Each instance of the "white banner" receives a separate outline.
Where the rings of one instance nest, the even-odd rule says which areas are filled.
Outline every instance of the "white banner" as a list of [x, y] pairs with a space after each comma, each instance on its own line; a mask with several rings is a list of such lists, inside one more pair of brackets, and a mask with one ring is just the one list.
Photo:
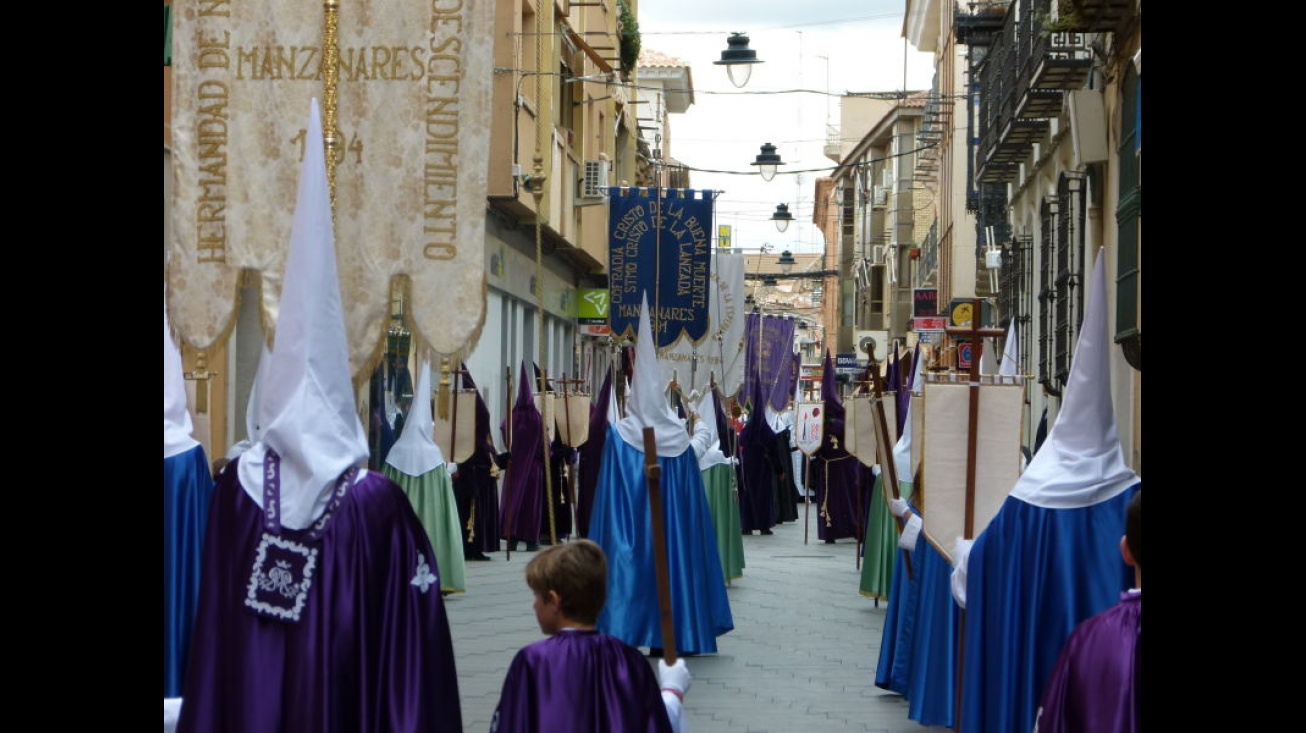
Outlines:
[[[379, 349], [389, 315], [391, 278], [403, 274], [410, 277], [409, 324], [439, 356], [455, 353], [477, 337], [484, 317], [484, 226], [489, 103], [492, 74], [492, 3], [480, 0], [444, 4], [418, 0], [361, 0], [339, 4], [336, 106], [334, 178], [335, 234], [352, 372], [359, 375]], [[233, 3], [226, 0], [175, 0], [173, 46], [174, 235], [168, 265], [171, 316], [182, 338], [196, 348], [208, 348], [228, 331], [236, 309], [239, 270], [250, 269], [262, 274], [263, 323], [275, 326], [304, 136], [302, 112], [311, 97], [329, 100], [323, 81], [325, 11], [321, 2]]]
[[708, 336], [697, 348], [684, 336], [671, 346], [658, 351], [664, 385], [669, 384], [674, 376], [685, 396], [695, 390], [702, 394], [713, 374], [725, 400], [738, 394], [744, 379], [744, 336], [745, 330], [744, 307], [744, 254], [720, 254], [714, 252], [711, 261]]
[[804, 454], [810, 456], [819, 450], [823, 442], [825, 416], [822, 401], [800, 402], [797, 405], [794, 430], [795, 444]]
[[979, 393], [979, 423], [975, 430], [976, 448], [975, 483], [973, 501], [973, 525], [967, 533], [965, 525], [969, 437], [969, 403], [972, 387], [965, 381], [946, 382], [926, 381], [923, 398], [924, 414], [923, 459], [924, 493], [926, 497], [924, 534], [949, 562], [956, 538], [973, 539], [980, 534], [1004, 502], [1020, 474], [1022, 421], [1024, 394], [1023, 384], [982, 384]]

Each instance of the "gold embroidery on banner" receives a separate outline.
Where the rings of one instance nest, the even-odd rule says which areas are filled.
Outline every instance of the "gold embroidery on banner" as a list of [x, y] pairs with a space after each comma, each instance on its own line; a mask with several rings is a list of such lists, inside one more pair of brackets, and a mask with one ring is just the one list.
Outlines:
[[457, 255], [458, 142], [461, 82], [463, 71], [462, 55], [463, 3], [459, 0], [444, 2], [433, 0], [431, 7], [429, 57], [426, 62], [425, 81], [426, 109], [422, 201], [424, 243], [422, 251], [423, 257], [429, 260], [453, 260]]

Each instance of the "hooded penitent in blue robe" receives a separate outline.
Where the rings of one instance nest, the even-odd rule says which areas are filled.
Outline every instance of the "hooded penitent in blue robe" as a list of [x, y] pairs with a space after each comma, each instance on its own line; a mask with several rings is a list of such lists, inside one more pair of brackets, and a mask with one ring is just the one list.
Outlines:
[[1075, 625], [1114, 604], [1133, 581], [1131, 569], [1122, 561], [1118, 544], [1125, 531], [1126, 508], [1141, 481], [1125, 463], [1112, 408], [1104, 257], [1100, 251], [1085, 291], [1086, 308], [1061, 408], [1043, 446], [1037, 451], [994, 518], [975, 539], [966, 568], [961, 728], [968, 733], [1002, 733], [1032, 730], [1039, 701], [1058, 656]]
[[661, 473], [659, 482], [676, 649], [683, 654], [704, 654], [717, 652], [716, 638], [734, 628], [712, 520], [697, 458], [684, 425], [673, 413], [655, 380], [660, 379], [647, 306], [641, 316], [632, 394], [627, 406], [627, 416], [608, 429], [590, 526], [590, 538], [602, 547], [609, 560], [607, 599], [597, 627], [633, 646], [665, 647], [660, 623], [648, 481], [646, 476], [643, 428], [652, 429]]
[[204, 532], [213, 485], [209, 462], [202, 445], [192, 437], [192, 422], [188, 412], [180, 352], [171, 339], [165, 305], [164, 328], [165, 416], [164, 461], [164, 698], [180, 696], [199, 593]]
[[[876, 686], [902, 695], [908, 701], [908, 718], [923, 725], [952, 727], [955, 720], [955, 677], [960, 629], [960, 610], [952, 598], [950, 587], [950, 565], [944, 556], [922, 535], [911, 553], [899, 552], [895, 560], [880, 653], [874, 681]], [[910, 575], [906, 566], [908, 556], [911, 564]]]

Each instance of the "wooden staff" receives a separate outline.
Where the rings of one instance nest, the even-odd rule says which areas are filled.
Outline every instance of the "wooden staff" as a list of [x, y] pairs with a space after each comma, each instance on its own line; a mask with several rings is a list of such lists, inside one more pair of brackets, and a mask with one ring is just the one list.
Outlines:
[[[564, 407], [564, 425], [566, 425], [566, 434], [564, 443], [568, 448], [575, 449], [574, 438], [571, 433], [570, 399], [572, 395], [571, 386], [583, 383], [583, 379], [568, 379], [564, 374], [564, 378], [553, 381], [562, 385], [562, 395]], [[579, 536], [576, 512], [577, 493], [576, 489], [577, 471], [568, 463], [568, 471], [567, 484], [572, 520], [571, 526], [574, 534]]]
[[[888, 441], [889, 433], [882, 400], [882, 378], [877, 367], [871, 369], [874, 386], [874, 407], [877, 424], [877, 434], [884, 437], [880, 444], [881, 463], [883, 480], [882, 488], [887, 499], [900, 499], [893, 448]], [[910, 554], [905, 552], [902, 555], [909, 580], [913, 574]], [[905, 518], [895, 516], [900, 535], [905, 526]]]
[[[984, 328], [979, 327], [982, 305], [978, 299], [971, 299], [971, 320], [968, 325], [956, 327], [946, 327], [945, 331], [948, 335], [969, 340], [972, 344], [969, 372], [969, 396], [967, 469], [963, 539], [971, 540], [974, 530], [974, 510], [977, 461], [980, 385], [980, 358], [982, 354], [982, 337], [997, 337], [1005, 333], [1002, 329]], [[961, 609], [957, 648], [955, 709], [957, 713], [957, 731], [960, 727], [964, 646], [965, 608]]]
[[[505, 367], [506, 374], [505, 379], [506, 384], [504, 429], [505, 441], [505, 450], [511, 454], [512, 438], [512, 421], [513, 387], [512, 368], [510, 365]], [[515, 538], [510, 535], [505, 543], [505, 562], [510, 560]], [[507, 511], [505, 517], [508, 521], [505, 526], [511, 527], [512, 513], [511, 507], [506, 507]]]
[[657, 444], [654, 428], [645, 426], [642, 433], [645, 458], [645, 469], [651, 514], [655, 572], [659, 603], [659, 615], [663, 641], [663, 657], [667, 665], [674, 665], [677, 657], [666, 542], [665, 526], [660, 489], [661, 468], [658, 462]]
[[946, 331], [949, 335], [968, 339], [973, 344], [969, 370], [969, 400], [967, 462], [967, 469], [963, 539], [971, 539], [974, 531], [974, 510], [976, 482], [980, 387], [980, 359], [983, 346], [982, 337], [997, 337], [1005, 333], [1002, 329], [980, 328], [979, 324], [981, 309], [980, 300], [972, 300], [971, 321], [969, 325], [962, 327], [947, 327]]
[[805, 463], [804, 464], [804, 485], [803, 489], [805, 506], [804, 515], [804, 545], [808, 544], [810, 531], [810, 517], [811, 497], [809, 494], [809, 485], [811, 472], [810, 467], [811, 455], [804, 454]]
[[[541, 414], [544, 427], [542, 433], [545, 493], [546, 503], [548, 507], [549, 534], [552, 546], [558, 544], [557, 539], [555, 511], [553, 497], [551, 466], [551, 442], [549, 438], [549, 416]], [[544, 386], [548, 384], [547, 370], [541, 367], [539, 384], [542, 408], [547, 406], [547, 391]], [[556, 429], [556, 420], [553, 425]], [[547, 408], [541, 412], [547, 412]]]

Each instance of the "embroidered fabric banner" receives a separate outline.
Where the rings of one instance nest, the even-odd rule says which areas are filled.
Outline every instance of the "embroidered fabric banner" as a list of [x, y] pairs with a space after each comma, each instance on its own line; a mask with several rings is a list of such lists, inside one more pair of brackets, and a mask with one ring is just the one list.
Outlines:
[[[487, 148], [492, 58], [492, 3], [482, 0], [447, 3], [418, 0], [361, 0], [340, 4], [337, 19], [338, 72], [335, 140], [335, 234], [352, 372], [359, 375], [380, 348], [388, 320], [391, 278], [405, 274], [410, 280], [409, 323], [439, 356], [456, 353], [478, 336], [484, 320], [484, 225], [487, 170], [480, 163]], [[235, 316], [241, 268], [262, 275], [262, 322], [275, 327], [304, 136], [302, 112], [311, 96], [329, 101], [323, 78], [325, 10], [320, 2], [233, 3], [228, 0], [175, 0], [173, 7], [173, 238], [167, 267], [172, 321], [186, 343], [206, 349], [226, 334]]]
[[793, 356], [796, 321], [791, 318], [751, 313], [746, 316], [745, 345], [746, 358], [743, 395], [753, 395], [753, 381], [760, 379], [762, 383], [762, 392], [770, 406], [777, 411], [785, 409], [795, 390], [796, 373]]
[[610, 191], [610, 230], [609, 257], [610, 325], [615, 338], [633, 339], [637, 331], [642, 292], [648, 293], [656, 345], [660, 349], [671, 345], [683, 336], [696, 345], [707, 336], [710, 263], [709, 255], [714, 201], [711, 190], [628, 188], [612, 187]]
[[674, 375], [685, 394], [695, 391], [702, 392], [713, 376], [723, 396], [727, 398], [737, 394], [743, 382], [744, 370], [744, 302], [746, 297], [744, 274], [744, 254], [711, 254], [711, 268], [708, 304], [708, 338], [696, 345], [685, 337], [658, 353], [664, 383], [669, 383]]

